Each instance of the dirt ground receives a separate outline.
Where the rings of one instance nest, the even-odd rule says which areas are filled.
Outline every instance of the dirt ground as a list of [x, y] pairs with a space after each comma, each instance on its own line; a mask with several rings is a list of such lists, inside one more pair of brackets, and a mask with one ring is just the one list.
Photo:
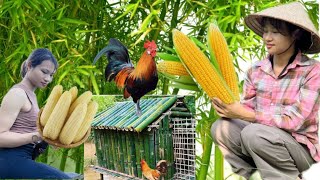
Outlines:
[[[88, 142], [87, 141], [84, 145], [84, 179], [87, 180], [101, 180], [100, 173], [98, 173], [89, 168], [90, 165], [97, 165], [97, 159], [96, 154], [95, 156], [96, 151], [94, 143]], [[104, 175], [103, 179], [108, 180], [121, 180], [120, 178]]]
[[87, 180], [100, 180], [100, 174], [96, 172], [89, 168], [90, 165], [95, 165], [97, 163], [97, 159], [95, 155], [95, 147], [93, 143], [87, 142], [84, 145], [84, 179]]

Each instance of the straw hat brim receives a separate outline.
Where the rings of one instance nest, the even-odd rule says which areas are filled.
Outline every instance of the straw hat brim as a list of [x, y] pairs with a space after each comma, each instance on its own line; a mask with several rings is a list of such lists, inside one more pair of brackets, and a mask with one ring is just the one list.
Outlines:
[[303, 6], [298, 2], [294, 2], [288, 4], [277, 6], [272, 8], [266, 9], [260, 12], [249, 15], [244, 19], [246, 25], [253, 31], [257, 34], [262, 37], [263, 33], [263, 28], [261, 24], [262, 17], [267, 17], [282, 20], [295, 25], [309, 32], [312, 39], [312, 43], [310, 47], [305, 53], [313, 54], [316, 53], [320, 52], [320, 37], [317, 30], [313, 24]]

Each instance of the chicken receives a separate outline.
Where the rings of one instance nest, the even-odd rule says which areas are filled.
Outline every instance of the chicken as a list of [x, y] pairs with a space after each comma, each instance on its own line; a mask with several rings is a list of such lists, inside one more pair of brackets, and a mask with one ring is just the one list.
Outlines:
[[156, 49], [157, 47], [154, 41], [146, 41], [144, 45], [145, 50], [142, 55], [138, 62], [136, 67], [134, 67], [130, 59], [127, 48], [119, 41], [117, 39], [111, 38], [108, 45], [99, 52], [94, 59], [93, 65], [104, 53], [107, 57], [108, 63], [105, 69], [105, 77], [108, 82], [114, 80], [118, 88], [124, 89], [123, 92], [124, 98], [127, 98], [131, 96], [133, 100], [136, 105], [136, 112], [139, 117], [141, 114], [141, 110], [139, 102], [141, 97], [148, 93], [156, 88], [158, 81], [158, 76], [157, 71], [156, 64], [154, 59], [156, 54]]
[[156, 168], [157, 169], [151, 169], [145, 160], [142, 159], [140, 165], [141, 163], [141, 168], [143, 176], [144, 176], [149, 180], [158, 180], [158, 178], [162, 175], [166, 173], [168, 168], [167, 161], [163, 160], [161, 160], [157, 163]]

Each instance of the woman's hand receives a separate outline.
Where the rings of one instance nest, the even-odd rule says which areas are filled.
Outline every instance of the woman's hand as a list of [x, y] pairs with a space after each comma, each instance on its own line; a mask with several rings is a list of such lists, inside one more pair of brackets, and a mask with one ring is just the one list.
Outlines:
[[239, 102], [235, 102], [231, 104], [227, 104], [223, 102], [218, 98], [213, 98], [212, 101], [213, 108], [216, 110], [217, 114], [221, 117], [232, 119], [240, 119], [252, 122], [255, 120], [255, 113], [248, 110], [241, 104]]

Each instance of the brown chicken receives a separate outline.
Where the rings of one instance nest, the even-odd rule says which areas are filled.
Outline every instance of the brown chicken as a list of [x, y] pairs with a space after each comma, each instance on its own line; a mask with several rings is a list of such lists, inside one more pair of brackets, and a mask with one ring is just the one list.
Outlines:
[[157, 47], [154, 41], [146, 41], [144, 45], [145, 50], [138, 62], [136, 67], [134, 67], [130, 59], [127, 48], [119, 41], [116, 39], [112, 38], [109, 40], [109, 44], [98, 53], [95, 58], [93, 64], [104, 54], [107, 55], [108, 63], [105, 69], [105, 77], [108, 82], [114, 80], [118, 88], [123, 88], [124, 90], [123, 94], [125, 98], [132, 97], [134, 102], [136, 105], [136, 111], [138, 116], [142, 115], [141, 114], [141, 109], [139, 104], [140, 98], [149, 92], [155, 89], [158, 81], [158, 76], [157, 71], [156, 64], [154, 59], [156, 54], [156, 49]]
[[156, 168], [157, 169], [151, 169], [145, 160], [142, 159], [141, 162], [141, 168], [143, 176], [144, 176], [149, 180], [158, 180], [158, 178], [162, 175], [166, 173], [168, 168], [167, 161], [163, 160], [161, 160], [157, 163]]

